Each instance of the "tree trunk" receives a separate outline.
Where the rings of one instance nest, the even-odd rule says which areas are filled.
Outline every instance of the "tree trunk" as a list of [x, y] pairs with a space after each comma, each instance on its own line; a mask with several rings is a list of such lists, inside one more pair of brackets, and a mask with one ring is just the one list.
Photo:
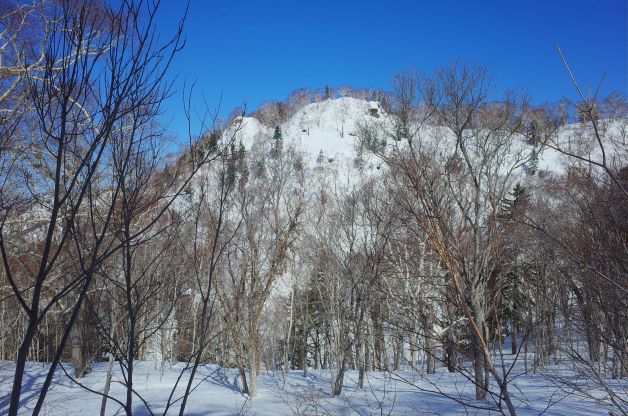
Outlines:
[[366, 340], [365, 338], [364, 349], [364, 360], [365, 372], [371, 370], [371, 364], [370, 345], [369, 338], [368, 336]]
[[446, 352], [447, 354], [447, 367], [449, 372], [456, 372], [457, 363], [458, 359], [458, 354], [457, 347], [456, 336], [453, 331], [453, 328], [451, 328], [447, 336]]
[[378, 371], [388, 371], [388, 366], [385, 348], [385, 340], [383, 327], [377, 310], [373, 315], [374, 344], [375, 366]]
[[362, 389], [364, 384], [365, 366], [365, 356], [363, 348], [364, 341], [363, 340], [361, 334], [357, 334], [356, 351], [356, 357], [359, 373], [358, 384], [357, 388]]
[[258, 354], [256, 345], [252, 345], [250, 352], [249, 368], [248, 387], [248, 393], [250, 397], [256, 397], [257, 393], [257, 378], [259, 371], [258, 367], [259, 363]]
[[435, 374], [436, 366], [436, 348], [435, 341], [433, 333], [433, 329], [434, 315], [433, 311], [429, 311], [428, 314], [424, 330], [425, 336], [425, 341], [427, 360], [427, 374]]
[[410, 367], [415, 370], [418, 359], [417, 336], [414, 331], [409, 331], [409, 336], [408, 334], [409, 339], [410, 349]]
[[474, 381], [476, 389], [476, 400], [485, 400], [487, 392], [485, 383], [486, 377], [485, 371], [486, 365], [486, 355], [482, 347], [482, 340], [478, 337], [484, 335], [484, 316], [483, 312], [480, 308], [476, 308], [475, 312], [475, 324], [481, 333], [479, 334], [473, 334], [472, 338], [473, 342], [474, 374]]
[[86, 374], [90, 372], [89, 364], [89, 360], [86, 359], [84, 351], [85, 343], [82, 334], [82, 325], [80, 321], [75, 323], [71, 330], [71, 357], [74, 368], [74, 376], [77, 378], [82, 378]]
[[348, 358], [346, 353], [343, 358], [342, 363], [339, 369], [335, 380], [334, 387], [332, 394], [335, 396], [341, 395], [344, 380], [344, 376], [348, 365]]
[[307, 362], [308, 354], [308, 337], [310, 329], [308, 325], [309, 321], [309, 298], [306, 298], [305, 317], [303, 324], [302, 338], [301, 361], [304, 378], [307, 376], [308, 368], [308, 360]]
[[113, 354], [108, 353], [108, 362], [106, 378], [103, 393], [104, 394], [102, 398], [101, 405], [100, 416], [104, 416], [105, 414], [107, 400], [107, 396], [109, 393], [112, 376], [113, 367], [114, 359]]
[[243, 366], [238, 366], [239, 370], [242, 381], [242, 393], [251, 395], [250, 394], [249, 392], [249, 388], [247, 380], [246, 373]]
[[394, 366], [393, 367], [394, 371], [399, 371], [400, 369], [401, 359], [403, 355], [403, 337], [400, 335], [398, 335], [395, 340]]
[[365, 357], [361, 350], [358, 356], [359, 365], [359, 369], [358, 388], [362, 389], [364, 385], [364, 381], [366, 368]]
[[486, 391], [484, 387], [484, 354], [480, 346], [474, 341], [473, 351], [474, 365], [474, 381], [476, 393], [476, 400], [484, 400], [486, 396]]
[[426, 335], [425, 339], [426, 347], [427, 369], [426, 367], [427, 374], [435, 374], [435, 353], [434, 340], [430, 335]]
[[30, 316], [27, 328], [23, 341], [19, 348], [16, 363], [9, 411], [9, 416], [17, 416], [21, 394], [21, 390], [25, 367], [31, 343], [34, 337], [36, 330], [36, 317]]
[[135, 355], [135, 318], [130, 318], [130, 324], [127, 357], [127, 372], [126, 395], [125, 410], [128, 416], [132, 415], [133, 386], [134, 361]]
[[319, 367], [320, 353], [320, 347], [319, 332], [317, 327], [315, 331], [314, 343], [313, 360], [314, 364], [314, 368], [316, 371]]
[[283, 372], [287, 375], [290, 365], [290, 361], [288, 352], [290, 348], [290, 342], [294, 324], [293, 322], [294, 308], [294, 296], [296, 288], [294, 285], [291, 292], [290, 301], [289, 314], [288, 329], [285, 339], [283, 355]]
[[511, 322], [511, 354], [516, 356], [517, 352], [517, 328], [516, 323], [514, 319], [512, 319]]

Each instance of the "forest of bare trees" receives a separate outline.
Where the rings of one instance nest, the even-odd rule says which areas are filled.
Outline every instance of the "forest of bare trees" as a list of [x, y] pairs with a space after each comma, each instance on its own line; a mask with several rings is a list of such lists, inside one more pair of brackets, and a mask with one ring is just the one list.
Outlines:
[[[40, 1], [19, 6], [4, 1], [0, 6], [0, 360], [14, 362], [8, 415], [16, 415], [25, 399], [24, 382], [28, 362], [50, 362], [45, 379], [33, 394], [33, 414], [39, 414], [58, 369], [102, 401], [102, 412], [114, 402], [130, 415], [139, 403], [152, 407], [135, 388], [135, 362], [155, 360], [162, 368], [184, 362], [163, 412], [184, 414], [199, 366], [209, 363], [239, 370], [242, 392], [256, 397], [258, 376], [262, 371], [329, 369], [329, 395], [342, 395], [349, 369], [359, 372], [358, 389], [370, 372], [395, 372], [403, 368], [430, 375], [442, 367], [473, 382], [476, 396], [460, 405], [514, 415], [512, 368], [522, 365], [526, 372], [547, 374], [555, 384], [604, 403], [616, 414], [628, 414], [628, 395], [612, 383], [628, 376], [628, 107], [624, 96], [585, 96], [572, 78], [579, 100], [552, 107], [534, 107], [525, 95], [495, 90], [486, 67], [457, 61], [426, 75], [407, 71], [394, 77], [389, 93], [340, 87], [339, 96], [381, 101], [386, 118], [362, 120], [355, 134], [361, 152], [379, 162], [375, 175], [356, 165], [357, 179], [349, 180], [278, 133], [260, 136], [248, 147], [238, 139], [238, 118], [223, 127], [210, 116], [199, 134], [185, 134], [177, 158], [164, 158], [173, 146], [161, 122], [162, 104], [173, 93], [168, 67], [183, 45], [183, 22], [171, 37], [157, 36], [154, 18], [159, 3], [123, 0], [117, 8], [94, 2]], [[336, 97], [336, 92], [298, 90], [283, 103], [267, 103], [252, 114], [268, 126], [279, 126], [306, 104]], [[99, 391], [80, 383], [95, 362], [107, 361], [108, 375]], [[561, 174], [538, 165], [546, 149], [560, 156]], [[113, 369], [122, 371], [125, 397], [108, 395]], [[548, 371], [560, 362], [588, 382], [583, 384]], [[186, 94], [187, 117], [195, 113]], [[566, 77], [573, 77], [565, 59]]]

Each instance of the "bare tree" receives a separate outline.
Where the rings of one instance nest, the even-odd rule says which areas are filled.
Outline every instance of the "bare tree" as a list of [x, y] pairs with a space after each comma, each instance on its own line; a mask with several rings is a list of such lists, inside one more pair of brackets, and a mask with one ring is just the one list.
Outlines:
[[[65, 299], [70, 301], [71, 314], [59, 344], [52, 347], [56, 352], [46, 380], [40, 392], [34, 413], [40, 411], [53, 375], [97, 269], [102, 262], [124, 247], [127, 241], [115, 243], [108, 237], [115, 209], [120, 200], [122, 178], [118, 176], [106, 177], [107, 171], [116, 161], [108, 146], [114, 136], [126, 134], [125, 129], [144, 128], [153, 120], [170, 89], [164, 78], [170, 62], [181, 46], [181, 25], [173, 38], [160, 45], [156, 39], [154, 21], [158, 4], [126, 2], [114, 10], [95, 3], [62, 2], [42, 5], [48, 30], [40, 42], [44, 51], [41, 76], [27, 77], [29, 110], [22, 118], [27, 120], [33, 139], [20, 159], [21, 167], [13, 171], [21, 175], [22, 194], [31, 196], [23, 205], [36, 214], [35, 220], [44, 242], [37, 255], [37, 266], [26, 270], [21, 261], [9, 255], [9, 250], [16, 253], [19, 228], [29, 219], [12, 205], [3, 206], [0, 245], [3, 261], [3, 276], [11, 286], [13, 295], [28, 318], [27, 328], [19, 348], [9, 414], [16, 414], [20, 403], [20, 393], [25, 364], [34, 338], [45, 316]], [[127, 236], [132, 240], [153, 227], [194, 174], [209, 158], [192, 158], [188, 178], [180, 178], [181, 166], [176, 167], [173, 177], [162, 186], [169, 198], [156, 209], [151, 220], [135, 234]], [[79, 255], [79, 272], [60, 287], [50, 284], [60, 272], [62, 252], [73, 245]], [[86, 224], [91, 238], [76, 239], [80, 221]], [[117, 160], [125, 172], [128, 159]]]
[[[252, 396], [256, 395], [257, 376], [260, 370], [262, 343], [260, 331], [265, 305], [278, 277], [285, 272], [287, 260], [299, 235], [302, 214], [304, 209], [303, 180], [304, 168], [302, 156], [294, 149], [289, 147], [273, 157], [267, 157], [269, 142], [259, 142], [259, 148], [248, 152], [242, 147], [239, 165], [234, 167], [233, 180], [239, 180], [238, 192], [234, 193], [235, 214], [242, 227], [227, 255], [228, 276], [219, 282], [217, 289], [223, 310], [229, 315], [225, 317], [231, 330], [231, 337], [244, 385], [244, 391]], [[249, 370], [248, 377], [244, 370], [245, 366]]]
[[[498, 372], [491, 359], [488, 314], [492, 309], [487, 290], [500, 276], [499, 271], [502, 246], [496, 219], [499, 203], [512, 188], [516, 173], [526, 162], [529, 155], [517, 133], [521, 130], [521, 104], [509, 97], [502, 103], [492, 104], [488, 102], [488, 72], [483, 68], [454, 62], [447, 67], [437, 70], [431, 78], [422, 79], [418, 86], [414, 78], [396, 83], [402, 92], [399, 97], [401, 113], [393, 116], [391, 133], [384, 124], [377, 128], [367, 126], [362, 132], [363, 140], [377, 143], [384, 134], [404, 140], [385, 148], [374, 147], [390, 167], [399, 186], [399, 203], [407, 212], [415, 227], [427, 236], [430, 246], [438, 256], [442, 267], [446, 270], [450, 285], [467, 323], [472, 345], [477, 399], [484, 399], [489, 391], [489, 373], [498, 382], [500, 394], [511, 414], [515, 413], [507, 388], [506, 377]], [[409, 103], [422, 101], [424, 108], [420, 111]]]

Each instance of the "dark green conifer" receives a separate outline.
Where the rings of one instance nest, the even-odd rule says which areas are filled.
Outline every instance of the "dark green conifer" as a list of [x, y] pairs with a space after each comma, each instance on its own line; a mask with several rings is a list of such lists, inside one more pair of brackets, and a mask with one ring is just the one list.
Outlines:
[[283, 149], [283, 137], [282, 132], [280, 126], [276, 126], [273, 137], [273, 143], [271, 151], [271, 156], [276, 158], [281, 156]]

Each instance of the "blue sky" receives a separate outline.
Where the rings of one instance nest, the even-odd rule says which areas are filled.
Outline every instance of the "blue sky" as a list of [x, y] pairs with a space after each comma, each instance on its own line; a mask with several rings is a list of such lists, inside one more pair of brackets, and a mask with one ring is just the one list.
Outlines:
[[[210, 106], [216, 106], [222, 93], [222, 114], [228, 114], [234, 107], [246, 103], [250, 111], [265, 100], [282, 99], [297, 88], [347, 85], [388, 89], [390, 79], [395, 73], [411, 68], [427, 72], [454, 59], [469, 59], [490, 67], [499, 90], [514, 88], [526, 89], [536, 104], [576, 96], [555, 49], [559, 43], [581, 85], [594, 88], [605, 72], [606, 77], [602, 90], [603, 95], [616, 91], [628, 92], [628, 0], [568, 1], [540, 0], [522, 1], [403, 1], [399, 0], [361, 1], [213, 1], [191, 0], [186, 30], [187, 44], [172, 67], [180, 88], [182, 79], [196, 82], [197, 104], [201, 105], [201, 93]], [[167, 35], [184, 9], [184, 1], [163, 0], [158, 21], [160, 31]], [[180, 132], [185, 126], [179, 92], [167, 103], [166, 114], [172, 131]]]

